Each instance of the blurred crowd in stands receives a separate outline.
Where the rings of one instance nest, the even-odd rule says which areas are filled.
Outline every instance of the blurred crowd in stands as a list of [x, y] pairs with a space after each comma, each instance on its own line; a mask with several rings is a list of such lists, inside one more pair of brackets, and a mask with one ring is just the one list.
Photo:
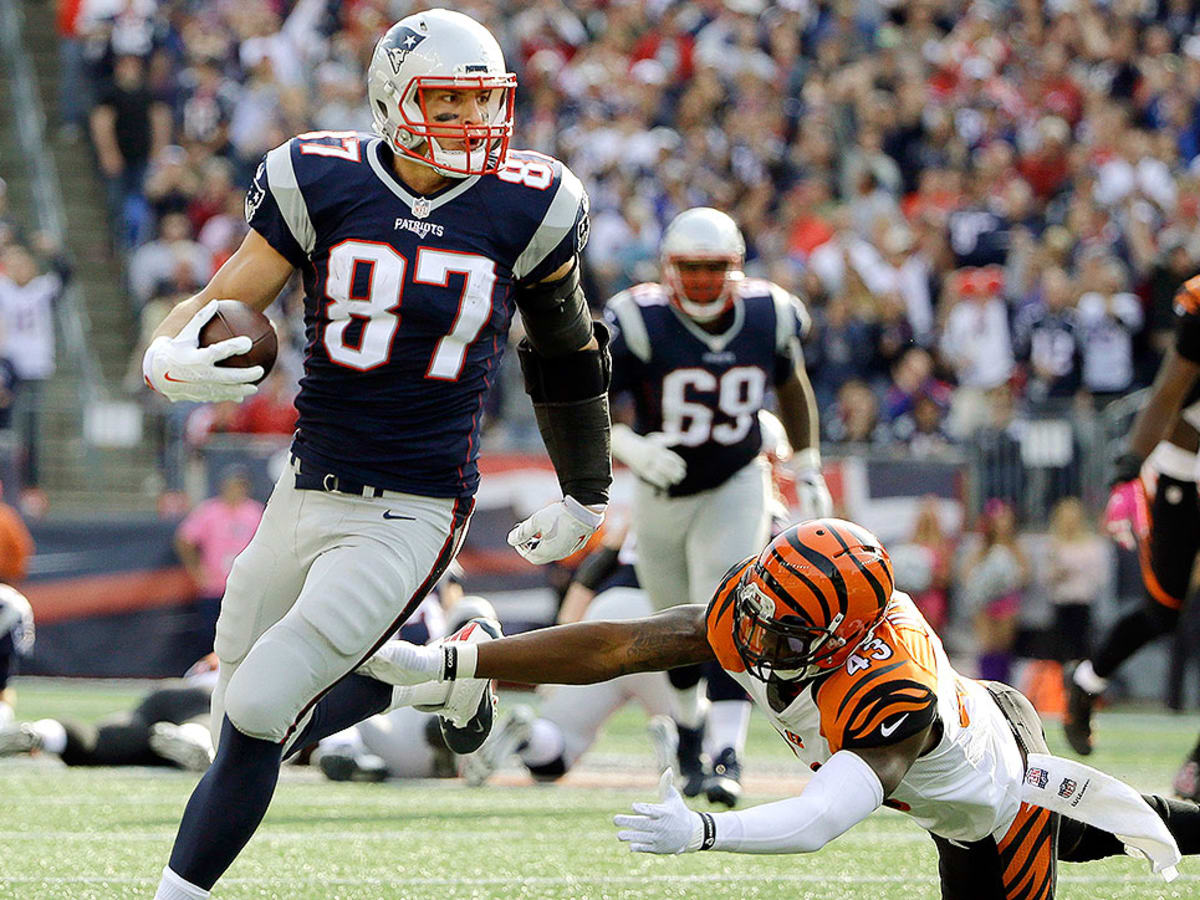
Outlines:
[[[1028, 457], [1031, 429], [1062, 475], [1055, 497], [1079, 491], [1075, 424], [1151, 379], [1170, 330], [1172, 294], [1200, 265], [1200, 39], [1193, 0], [958, 2], [954, 0], [578, 0], [464, 0], [453, 5], [481, 19], [499, 38], [520, 81], [515, 142], [565, 159], [590, 190], [593, 224], [585, 261], [589, 298], [598, 305], [621, 288], [657, 277], [657, 244], [666, 221], [686, 207], [709, 203], [732, 212], [746, 233], [749, 273], [771, 278], [805, 298], [817, 323], [807, 353], [828, 443], [862, 449], [908, 448], [922, 455], [968, 451], [996, 459], [983, 494], [1022, 502], [1006, 460]], [[389, 24], [419, 7], [403, 0], [190, 0], [59, 0], [61, 139], [89, 139], [108, 189], [115, 250], [126, 256], [130, 298], [147, 336], [172, 304], [201, 286], [244, 235], [243, 191], [262, 153], [300, 131], [370, 129], [364, 73], [374, 42]], [[296, 284], [273, 314], [289, 349], [252, 409], [167, 410], [169, 449], [219, 431], [291, 431], [289, 399], [299, 373], [302, 301]], [[491, 447], [537, 446], [518, 378], [509, 376], [492, 399]], [[177, 463], [163, 455], [168, 487], [178, 487]], [[131, 359], [129, 387], [137, 386], [139, 347]], [[1042, 427], [1055, 415], [1067, 430]]]

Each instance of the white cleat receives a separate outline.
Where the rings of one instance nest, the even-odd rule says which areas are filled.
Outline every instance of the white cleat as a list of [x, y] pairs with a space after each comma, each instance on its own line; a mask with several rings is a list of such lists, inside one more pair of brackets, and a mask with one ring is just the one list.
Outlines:
[[656, 715], [651, 718], [647, 725], [647, 731], [653, 750], [655, 761], [655, 772], [660, 773], [669, 768], [675, 771], [679, 741], [678, 731], [674, 720], [665, 715]]
[[152, 724], [150, 728], [149, 745], [155, 753], [185, 770], [195, 772], [202, 772], [208, 769], [214, 755], [214, 750], [208, 728], [198, 723], [190, 722], [177, 725], [171, 722], [161, 721]]
[[[448, 748], [459, 755], [474, 753], [487, 740], [492, 728], [496, 698], [490, 679], [473, 679], [452, 681], [447, 698], [437, 713], [443, 737]], [[475, 618], [444, 640], [478, 643], [503, 637], [501, 626], [495, 619]]]
[[491, 776], [498, 769], [529, 740], [536, 714], [529, 705], [521, 704], [514, 707], [502, 721], [499, 727], [477, 752], [466, 758], [463, 769], [463, 776], [468, 785], [475, 787], [482, 786]]

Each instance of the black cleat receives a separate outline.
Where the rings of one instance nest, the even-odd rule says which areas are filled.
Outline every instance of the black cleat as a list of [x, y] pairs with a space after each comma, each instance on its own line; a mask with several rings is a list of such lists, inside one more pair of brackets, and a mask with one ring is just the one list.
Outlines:
[[741, 797], [742, 789], [740, 782], [741, 774], [741, 765], [733, 748], [728, 746], [718, 754], [713, 766], [713, 771], [704, 781], [704, 791], [709, 802], [722, 804], [731, 808], [736, 806]]
[[678, 771], [682, 781], [681, 791], [685, 797], [697, 797], [704, 790], [705, 774], [701, 756], [701, 752], [704, 730], [703, 726], [693, 729], [678, 725], [678, 747], [677, 751]]
[[[470, 701], [470, 694], [482, 687], [473, 715], [463, 723], [461, 715], [439, 715], [438, 720], [442, 735], [447, 747], [456, 754], [463, 755], [472, 753], [479, 749], [491, 733], [496, 699], [489, 680], [468, 679], [454, 682], [445, 705], [446, 712], [454, 710], [455, 706]], [[477, 618], [469, 621], [447, 640], [464, 640], [476, 643], [504, 636], [498, 621], [486, 618]]]
[[1082, 756], [1090, 755], [1093, 750], [1093, 741], [1091, 718], [1095, 698], [1074, 681], [1074, 667], [1067, 670], [1068, 686], [1067, 706], [1063, 719], [1064, 733], [1068, 743], [1074, 752]]

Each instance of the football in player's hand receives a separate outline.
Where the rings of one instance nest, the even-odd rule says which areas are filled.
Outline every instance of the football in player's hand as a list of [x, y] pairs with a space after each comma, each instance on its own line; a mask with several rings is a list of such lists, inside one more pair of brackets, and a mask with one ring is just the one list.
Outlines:
[[217, 366], [246, 368], [254, 366], [262, 366], [264, 375], [255, 383], [261, 382], [270, 371], [276, 359], [278, 347], [277, 334], [267, 316], [236, 300], [227, 299], [219, 301], [216, 313], [202, 328], [199, 337], [199, 345], [203, 347], [239, 336], [248, 336], [252, 342], [250, 350], [218, 362]]

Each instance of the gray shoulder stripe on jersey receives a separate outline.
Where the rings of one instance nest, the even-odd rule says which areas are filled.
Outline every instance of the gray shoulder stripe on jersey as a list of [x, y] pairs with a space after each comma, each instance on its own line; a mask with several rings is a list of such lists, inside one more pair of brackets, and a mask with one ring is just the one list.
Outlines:
[[640, 308], [629, 292], [623, 292], [609, 300], [608, 307], [616, 318], [627, 346], [634, 355], [643, 362], [649, 362], [651, 355], [651, 344]]
[[803, 351], [799, 340], [796, 336], [793, 327], [794, 317], [800, 320], [802, 334], [807, 335], [811, 327], [811, 321], [800, 300], [775, 283], [770, 283], [770, 290], [775, 309], [776, 323], [776, 352], [782, 355], [790, 356], [796, 364], [803, 364]]
[[299, 188], [291, 156], [291, 143], [288, 142], [268, 152], [266, 156], [266, 172], [268, 186], [278, 206], [282, 216], [297, 243], [306, 254], [311, 254], [315, 247], [316, 235], [302, 192]]
[[586, 193], [578, 178], [564, 166], [558, 188], [542, 220], [529, 243], [513, 265], [514, 277], [519, 281], [535, 269], [575, 226], [577, 214], [581, 203], [586, 203]]

